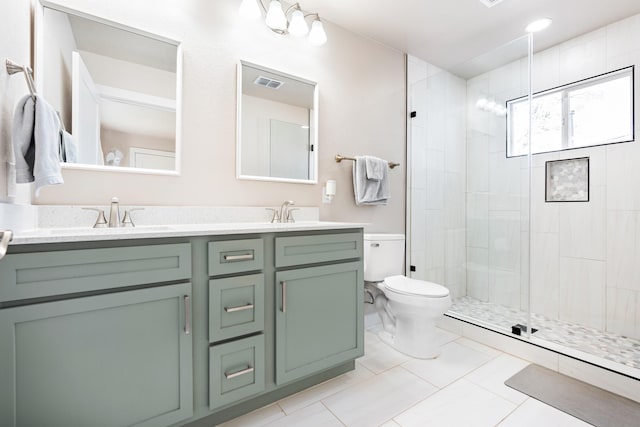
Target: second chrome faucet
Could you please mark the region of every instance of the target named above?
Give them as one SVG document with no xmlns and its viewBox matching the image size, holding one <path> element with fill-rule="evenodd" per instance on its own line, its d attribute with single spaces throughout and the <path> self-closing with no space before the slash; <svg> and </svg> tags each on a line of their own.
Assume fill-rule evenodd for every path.
<svg viewBox="0 0 640 427">
<path fill-rule="evenodd" d="M 290 208 L 294 205 L 294 201 L 288 200 L 283 202 L 281 206 L 279 211 L 273 208 L 267 208 L 267 210 L 273 211 L 273 215 L 270 223 L 291 223 L 295 222 L 292 212 L 297 208 Z"/>
<path fill-rule="evenodd" d="M 132 220 L 131 212 L 137 210 L 143 210 L 143 208 L 130 209 L 125 211 L 123 219 L 121 220 L 119 204 L 119 199 L 116 197 L 112 197 L 110 206 L 108 222 L 102 209 L 94 208 L 83 208 L 87 210 L 93 210 L 98 212 L 98 216 L 93 228 L 101 228 L 136 227 Z"/>
</svg>

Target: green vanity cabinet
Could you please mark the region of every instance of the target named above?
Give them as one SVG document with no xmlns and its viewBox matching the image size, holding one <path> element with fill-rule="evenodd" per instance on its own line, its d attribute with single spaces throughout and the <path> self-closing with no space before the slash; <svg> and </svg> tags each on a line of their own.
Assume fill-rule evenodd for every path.
<svg viewBox="0 0 640 427">
<path fill-rule="evenodd" d="M 92 427 L 97 426 L 172 426 L 209 427 L 265 405 L 349 371 L 364 351 L 362 229 L 354 227 L 345 229 L 254 232 L 135 239 L 11 245 L 7 254 L 0 262 L 0 426 Z"/>
<path fill-rule="evenodd" d="M 190 310 L 191 283 L 177 284 L 6 308 L 0 311 L 0 426 L 45 426 L 49 427 L 98 426 L 165 426 L 189 418 L 193 412 L 192 379 L 192 346 Z"/>
<path fill-rule="evenodd" d="M 363 318 L 362 312 L 363 298 L 363 274 L 360 262 L 348 263 L 276 272 L 276 384 L 283 384 L 364 355 Z"/>
</svg>

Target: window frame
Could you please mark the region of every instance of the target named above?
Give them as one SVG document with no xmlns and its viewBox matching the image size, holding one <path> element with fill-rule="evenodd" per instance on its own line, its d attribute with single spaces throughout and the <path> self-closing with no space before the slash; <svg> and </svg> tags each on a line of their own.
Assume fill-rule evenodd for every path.
<svg viewBox="0 0 640 427">
<path fill-rule="evenodd" d="M 562 96 L 562 134 L 561 148 L 554 150 L 532 152 L 532 155 L 541 154 L 608 145 L 635 141 L 635 64 L 625 67 L 569 83 L 533 93 L 532 98 L 543 96 L 546 94 L 561 92 Z M 569 106 L 569 93 L 573 90 L 586 88 L 617 79 L 621 75 L 629 73 L 630 71 L 631 83 L 630 91 L 631 97 L 631 130 L 630 139 L 626 139 L 618 141 L 604 142 L 596 144 L 581 146 L 569 146 L 570 141 L 569 128 L 570 117 Z M 505 107 L 507 111 L 505 118 L 506 122 L 506 158 L 512 158 L 525 156 L 529 154 L 510 154 L 511 148 L 511 122 L 510 105 L 527 100 L 529 96 L 522 96 L 517 98 L 512 99 L 505 101 Z"/>
</svg>

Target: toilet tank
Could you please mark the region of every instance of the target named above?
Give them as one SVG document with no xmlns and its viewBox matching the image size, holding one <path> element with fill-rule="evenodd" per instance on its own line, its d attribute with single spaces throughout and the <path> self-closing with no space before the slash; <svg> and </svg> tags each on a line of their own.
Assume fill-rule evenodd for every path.
<svg viewBox="0 0 640 427">
<path fill-rule="evenodd" d="M 404 234 L 364 234 L 364 281 L 377 282 L 383 281 L 386 277 L 403 274 L 402 270 L 404 259 L 405 249 L 404 238 Z"/>
</svg>

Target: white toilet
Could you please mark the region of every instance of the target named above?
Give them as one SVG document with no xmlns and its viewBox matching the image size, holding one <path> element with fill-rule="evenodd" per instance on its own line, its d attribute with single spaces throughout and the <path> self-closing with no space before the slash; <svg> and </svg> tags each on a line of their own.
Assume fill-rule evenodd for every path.
<svg viewBox="0 0 640 427">
<path fill-rule="evenodd" d="M 408 278 L 401 275 L 404 257 L 404 234 L 364 234 L 364 279 L 368 282 L 374 282 L 383 293 L 376 298 L 375 302 L 383 324 L 384 330 L 379 333 L 380 338 L 399 351 L 416 358 L 429 359 L 437 357 L 439 353 L 439 344 L 436 339 L 437 335 L 435 321 L 445 313 L 451 305 L 451 297 L 446 287 L 430 282 Z"/>
</svg>

